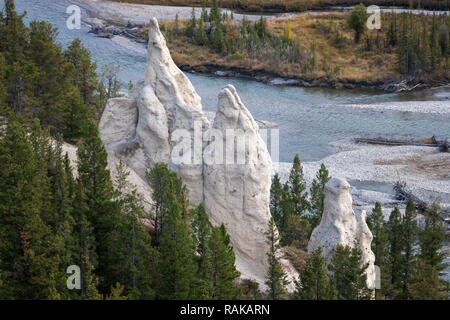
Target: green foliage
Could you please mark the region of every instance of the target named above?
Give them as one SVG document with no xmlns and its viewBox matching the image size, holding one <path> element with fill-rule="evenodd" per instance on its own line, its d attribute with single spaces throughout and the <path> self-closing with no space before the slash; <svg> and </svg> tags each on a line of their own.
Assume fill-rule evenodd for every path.
<svg viewBox="0 0 450 320">
<path fill-rule="evenodd" d="M 359 43 L 360 38 L 363 33 L 364 33 L 366 26 L 367 20 L 369 16 L 364 5 L 363 4 L 359 4 L 359 5 L 354 6 L 350 15 L 347 22 L 350 28 L 352 28 L 355 32 L 355 43 Z"/>
<path fill-rule="evenodd" d="M 362 258 L 362 252 L 356 245 L 352 248 L 346 246 L 338 245 L 335 250 L 335 252 L 330 264 L 329 270 L 333 274 L 331 282 L 334 281 L 337 292 L 337 299 L 342 300 L 367 300 L 372 298 L 372 290 L 368 289 L 367 284 L 367 279 L 366 270 L 369 265 L 363 265 Z"/>
<path fill-rule="evenodd" d="M 270 248 L 268 253 L 267 253 L 269 268 L 268 272 L 266 276 L 266 280 L 265 284 L 268 286 L 268 290 L 267 294 L 269 299 L 274 300 L 279 300 L 284 299 L 285 295 L 285 287 L 288 283 L 287 279 L 281 264 L 277 255 L 279 247 L 279 239 L 275 223 L 272 217 L 269 222 L 268 229 L 266 232 L 267 242 Z"/>
<path fill-rule="evenodd" d="M 321 220 L 324 208 L 324 202 L 325 196 L 324 189 L 326 184 L 331 178 L 325 165 L 322 163 L 320 168 L 316 175 L 316 176 L 312 183 L 310 190 L 310 213 L 309 220 L 312 230 L 318 226 Z"/>
<path fill-rule="evenodd" d="M 156 281 L 157 283 L 156 287 L 157 297 L 163 299 L 172 299 L 174 300 L 187 299 L 192 296 L 195 291 L 194 284 L 195 275 L 197 271 L 197 266 L 194 260 L 194 242 L 187 223 L 182 217 L 182 206 L 173 191 L 168 193 L 167 198 L 167 204 L 168 210 L 163 214 L 164 227 L 161 232 L 159 248 L 159 258 L 157 272 L 159 276 Z"/>
<path fill-rule="evenodd" d="M 295 282 L 296 290 L 294 297 L 301 300 L 335 300 L 336 290 L 334 286 L 334 282 L 330 280 L 327 274 L 328 273 L 327 264 L 323 256 L 322 248 L 320 247 L 309 255 L 305 265 L 300 271 L 300 279 Z"/>
<path fill-rule="evenodd" d="M 387 261 L 386 271 L 389 277 L 389 281 L 383 285 L 383 289 L 388 297 L 396 299 L 400 296 L 402 289 L 402 262 L 403 258 L 402 254 L 403 248 L 402 229 L 402 217 L 399 209 L 395 208 L 391 213 L 386 226 L 388 234 L 389 244 L 389 255 Z"/>
<path fill-rule="evenodd" d="M 232 245 L 231 246 L 230 238 L 226 231 L 225 227 L 222 223 L 221 227 L 216 227 L 212 229 L 211 237 L 209 241 L 209 249 L 211 253 L 212 277 L 212 292 L 211 299 L 220 300 L 224 300 L 239 299 L 241 293 L 235 282 L 240 274 L 236 269 L 235 264 L 235 257 Z"/>
<path fill-rule="evenodd" d="M 278 173 L 276 173 L 273 178 L 270 193 L 270 209 L 272 216 L 274 219 L 276 226 L 280 229 L 282 226 L 283 221 L 282 198 L 283 194 L 283 190 Z"/>
<path fill-rule="evenodd" d="M 292 168 L 290 173 L 288 182 L 291 195 L 291 199 L 293 204 L 294 212 L 297 216 L 301 217 L 309 207 L 309 203 L 307 197 L 306 187 L 306 183 L 304 177 L 303 168 L 299 157 L 297 153 L 294 159 Z"/>
</svg>

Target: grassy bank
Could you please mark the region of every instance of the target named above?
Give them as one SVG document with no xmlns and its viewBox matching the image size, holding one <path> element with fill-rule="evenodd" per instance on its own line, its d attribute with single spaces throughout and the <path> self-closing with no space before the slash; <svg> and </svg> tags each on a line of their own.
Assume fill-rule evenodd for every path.
<svg viewBox="0 0 450 320">
<path fill-rule="evenodd" d="M 363 1 L 357 0 L 218 0 L 222 7 L 249 12 L 284 12 L 301 11 L 313 9 L 319 9 L 334 6 L 352 6 L 361 3 L 367 6 L 371 5 L 388 6 L 399 6 L 408 7 L 412 4 L 416 9 L 419 5 L 423 9 L 446 10 L 450 9 L 450 5 L 448 0 L 397 0 L 393 1 L 381 0 L 367 0 Z M 182 6 L 195 6 L 199 7 L 205 5 L 212 6 L 214 0 L 124 0 L 113 0 L 111 1 L 134 3 L 157 5 Z"/>
<path fill-rule="evenodd" d="M 261 20 L 259 22 L 237 21 L 219 14 L 219 21 L 206 14 L 202 19 L 187 21 L 177 21 L 164 23 L 160 26 L 168 40 L 168 44 L 175 62 L 186 69 L 208 72 L 216 70 L 240 70 L 251 76 L 259 76 L 280 77 L 305 80 L 317 85 L 322 81 L 341 83 L 379 84 L 392 79 L 412 79 L 426 83 L 437 81 L 448 81 L 449 76 L 448 59 L 448 17 L 400 14 L 382 14 L 381 30 L 363 30 L 356 43 L 355 31 L 348 26 L 349 13 L 341 13 L 312 16 L 308 15 L 289 19 Z"/>
</svg>

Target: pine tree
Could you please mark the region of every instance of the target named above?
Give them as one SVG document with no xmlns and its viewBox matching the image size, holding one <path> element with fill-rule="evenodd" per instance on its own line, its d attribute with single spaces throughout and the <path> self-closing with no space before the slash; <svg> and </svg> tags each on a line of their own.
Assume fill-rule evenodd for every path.
<svg viewBox="0 0 450 320">
<path fill-rule="evenodd" d="M 7 129 L 0 132 L 0 194 L 0 233 L 2 237 L 0 244 L 0 258 L 2 262 L 1 268 L 3 275 L 3 289 L 0 293 L 0 298 L 7 299 L 46 299 L 63 289 L 57 286 L 63 282 L 58 271 L 58 257 L 53 253 L 56 243 L 52 231 L 41 218 L 41 214 L 45 214 L 43 202 L 46 195 L 44 187 L 48 182 L 43 170 L 36 159 L 32 144 L 28 139 L 26 129 L 13 118 L 9 118 Z"/>
<path fill-rule="evenodd" d="M 401 214 L 398 208 L 396 208 L 391 212 L 387 226 L 389 245 L 389 251 L 386 270 L 389 276 L 389 282 L 385 284 L 383 291 L 386 291 L 388 296 L 394 299 L 398 298 L 401 293 L 402 287 L 402 262 L 403 258 L 402 253 L 403 249 L 402 228 L 402 219 Z"/>
<path fill-rule="evenodd" d="M 441 251 L 445 237 L 445 231 L 443 223 L 443 219 L 440 213 L 440 206 L 436 201 L 425 213 L 425 228 L 421 232 L 419 238 L 420 253 L 419 254 L 419 260 L 440 272 L 445 269 L 446 265 L 443 261 L 444 257 Z"/>
<path fill-rule="evenodd" d="M 196 290 L 194 286 L 195 282 L 195 276 L 197 267 L 194 260 L 194 243 L 187 223 L 182 217 L 182 206 L 173 192 L 169 192 L 167 202 L 168 210 L 164 214 L 164 227 L 161 234 L 159 248 L 159 258 L 157 272 L 158 276 L 156 287 L 156 293 L 158 298 L 176 300 L 190 298 Z"/>
<path fill-rule="evenodd" d="M 308 257 L 305 265 L 300 271 L 300 279 L 295 282 L 296 286 L 296 290 L 294 297 L 301 300 L 333 300 L 336 294 L 333 282 L 329 280 L 328 275 L 327 264 L 323 256 L 322 248 L 320 247 L 313 251 Z"/>
<path fill-rule="evenodd" d="M 210 242 L 212 230 L 207 213 L 203 204 L 200 204 L 195 210 L 194 217 L 192 225 L 197 254 L 196 259 L 198 265 L 197 280 L 198 282 L 196 296 L 200 299 L 211 299 L 213 288 L 212 257 L 212 253 L 210 249 Z"/>
<path fill-rule="evenodd" d="M 355 32 L 355 43 L 359 43 L 362 34 L 364 33 L 368 16 L 366 9 L 363 4 L 360 4 L 355 6 L 352 10 L 351 14 L 349 15 L 348 22 L 347 22 L 350 28 L 352 28 Z"/>
<path fill-rule="evenodd" d="M 277 228 L 281 229 L 283 221 L 282 202 L 282 194 L 283 192 L 281 183 L 279 177 L 278 173 L 276 173 L 273 178 L 271 187 L 270 196 L 270 210 L 276 224 Z"/>
<path fill-rule="evenodd" d="M 231 244 L 230 238 L 223 224 L 219 227 L 212 228 L 212 231 L 208 246 L 211 254 L 212 278 L 212 290 L 211 299 L 220 300 L 240 299 L 240 291 L 235 282 L 240 274 L 236 269 L 235 264 L 235 256 L 233 248 Z"/>
<path fill-rule="evenodd" d="M 269 222 L 268 229 L 266 232 L 267 240 L 268 245 L 269 243 L 269 251 L 267 252 L 269 268 L 265 283 L 268 287 L 268 292 L 267 292 L 269 299 L 274 300 L 280 300 L 284 298 L 285 294 L 285 287 L 288 283 L 287 279 L 281 264 L 278 259 L 279 242 L 279 238 L 277 232 L 276 226 L 273 218 L 271 218 Z"/>
<path fill-rule="evenodd" d="M 114 192 L 110 172 L 107 168 L 107 153 L 99 136 L 97 127 L 93 124 L 89 124 L 85 137 L 77 152 L 78 156 L 78 179 L 83 185 L 88 207 L 87 219 L 93 228 L 96 242 L 96 250 L 98 258 L 98 265 L 96 268 L 96 272 L 99 277 L 100 284 L 99 285 L 100 293 L 107 295 L 116 282 L 116 274 L 115 269 L 123 262 L 117 257 L 123 248 L 115 240 L 120 229 L 120 221 L 121 215 L 120 208 L 117 202 L 113 200 Z"/>
<path fill-rule="evenodd" d="M 322 163 L 320 168 L 316 175 L 316 177 L 313 181 L 310 190 L 310 194 L 311 198 L 310 202 L 311 206 L 309 221 L 311 226 L 311 230 L 314 230 L 319 224 L 321 220 L 324 208 L 324 203 L 325 195 L 324 191 L 326 183 L 332 178 L 329 175 L 328 171 L 323 163 Z"/>
<path fill-rule="evenodd" d="M 330 264 L 329 269 L 332 274 L 332 281 L 334 281 L 336 287 L 338 300 L 367 300 L 372 298 L 372 291 L 367 286 L 367 279 L 366 270 L 368 265 L 362 265 L 362 254 L 360 249 L 355 245 L 353 249 L 347 246 L 338 245 L 335 250 L 335 252 Z"/>
<path fill-rule="evenodd" d="M 122 260 L 118 267 L 116 280 L 120 280 L 124 287 L 124 293 L 132 299 L 147 298 L 154 296 L 151 275 L 156 263 L 156 252 L 151 246 L 151 237 L 141 224 L 141 220 L 145 218 L 143 211 L 141 196 L 137 192 L 136 186 L 127 181 L 129 174 L 121 160 L 117 167 L 117 173 L 115 181 L 116 189 L 116 198 L 121 209 L 121 214 L 119 217 L 119 236 L 115 239 L 120 245 L 121 251 L 116 252 Z"/>
<path fill-rule="evenodd" d="M 73 79 L 74 83 L 79 89 L 83 103 L 87 106 L 92 106 L 94 103 L 94 93 L 98 86 L 97 79 L 97 71 L 96 73 L 97 66 L 95 62 L 92 62 L 91 53 L 82 44 L 80 39 L 75 38 L 64 52 L 65 59 L 74 65 L 75 71 Z"/>
<path fill-rule="evenodd" d="M 292 168 L 289 177 L 289 187 L 293 204 L 294 210 L 294 214 L 295 214 L 301 217 L 305 212 L 308 209 L 309 205 L 307 198 L 306 187 L 306 183 L 304 177 L 303 168 L 301 164 L 299 156 L 297 154 L 294 159 Z"/>
<path fill-rule="evenodd" d="M 402 276 L 402 299 L 409 299 L 410 295 L 408 291 L 408 287 L 412 280 L 413 271 L 416 264 L 416 258 L 415 247 L 417 240 L 417 235 L 418 229 L 416 219 L 417 215 L 415 205 L 412 199 L 413 198 L 409 198 L 407 204 L 406 210 L 402 220 L 403 244 L 403 259 L 402 263 L 403 267 Z"/>
<path fill-rule="evenodd" d="M 167 164 L 162 163 L 158 163 L 150 170 L 148 170 L 146 175 L 147 180 L 153 191 L 152 198 L 154 202 L 153 211 L 150 218 L 154 229 L 154 233 L 152 238 L 152 242 L 155 247 L 159 247 L 159 241 L 164 225 L 164 217 L 169 209 L 170 200 L 170 193 L 175 193 L 177 200 L 182 207 L 182 216 L 184 215 L 187 207 L 186 198 L 186 189 L 182 184 L 181 178 L 178 177 L 175 172 L 172 172 L 167 166 Z"/>
<path fill-rule="evenodd" d="M 205 30 L 204 21 L 203 19 L 200 19 L 199 23 L 199 27 L 197 32 L 195 35 L 195 44 L 203 46 L 208 45 L 208 40 L 209 42 L 208 36 Z"/>
<path fill-rule="evenodd" d="M 384 217 L 380 203 L 377 201 L 371 215 L 367 217 L 367 222 L 368 226 L 372 233 L 373 237 L 371 246 L 373 251 L 375 255 L 375 265 L 379 267 L 381 272 L 381 287 L 384 287 L 384 283 L 387 281 L 385 272 L 388 256 L 388 235 L 385 224 Z M 380 299 L 382 296 L 381 292 L 378 289 L 376 292 L 376 299 Z"/>
</svg>

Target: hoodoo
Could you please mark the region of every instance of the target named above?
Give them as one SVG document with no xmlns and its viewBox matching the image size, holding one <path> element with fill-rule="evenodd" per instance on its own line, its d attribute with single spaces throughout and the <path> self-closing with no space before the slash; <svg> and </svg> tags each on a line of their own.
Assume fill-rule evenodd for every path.
<svg viewBox="0 0 450 320">
<path fill-rule="evenodd" d="M 234 87 L 228 85 L 219 95 L 218 110 L 212 126 L 202 110 L 201 99 L 189 80 L 173 61 L 157 22 L 154 18 L 150 23 L 147 62 L 144 80 L 139 82 L 128 96 L 109 100 L 99 125 L 101 137 L 110 156 L 115 159 L 121 159 L 144 181 L 146 170 L 159 162 L 167 163 L 171 169 L 179 174 L 190 191 L 189 195 L 190 205 L 197 205 L 204 201 L 212 225 L 224 224 L 228 230 L 236 255 L 236 267 L 241 273 L 242 277 L 256 281 L 263 287 L 267 270 L 267 256 L 268 246 L 265 239 L 265 233 L 270 217 L 269 206 L 272 162 L 264 142 L 259 135 L 259 127 L 239 97 Z M 233 130 L 231 149 L 228 138 L 229 130 Z M 189 151 L 179 155 L 187 149 L 179 146 L 186 146 Z M 221 162 L 218 155 L 224 156 Z M 239 143 L 244 139 L 244 145 Z"/>
<path fill-rule="evenodd" d="M 357 221 L 352 206 L 352 198 L 349 191 L 350 186 L 348 182 L 337 178 L 333 178 L 326 184 L 325 189 L 324 212 L 320 224 L 313 232 L 310 240 L 308 244 L 308 251 L 311 252 L 320 246 L 322 247 L 324 256 L 329 263 L 334 253 L 335 249 L 338 245 L 353 247 L 356 245 L 361 249 L 363 258 L 363 264 L 370 264 L 366 271 L 367 277 L 367 283 L 369 288 L 374 288 L 375 282 L 375 266 L 374 268 L 375 256 L 371 249 L 371 244 L 373 236 L 366 223 L 366 212 L 362 211 Z"/>
</svg>

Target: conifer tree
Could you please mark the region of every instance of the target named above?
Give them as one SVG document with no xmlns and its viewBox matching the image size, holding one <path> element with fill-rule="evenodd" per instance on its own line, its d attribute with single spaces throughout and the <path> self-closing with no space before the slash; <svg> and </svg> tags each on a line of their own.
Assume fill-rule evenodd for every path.
<svg viewBox="0 0 450 320">
<path fill-rule="evenodd" d="M 334 286 L 334 282 L 329 280 L 328 275 L 327 264 L 323 256 L 322 249 L 320 246 L 319 248 L 313 251 L 308 257 L 305 265 L 300 271 L 300 280 L 295 282 L 296 290 L 294 297 L 301 300 L 330 300 L 334 299 L 336 294 Z"/>
<path fill-rule="evenodd" d="M 195 293 L 196 289 L 194 286 L 195 282 L 195 275 L 197 271 L 197 267 L 194 260 L 194 245 L 192 235 L 190 234 L 188 224 L 182 217 L 182 206 L 173 192 L 169 192 L 167 200 L 168 211 L 164 213 L 164 227 L 161 234 L 159 248 L 159 258 L 157 272 L 158 276 L 156 287 L 156 293 L 158 298 L 171 300 L 187 299 Z"/>
<path fill-rule="evenodd" d="M 278 173 L 276 173 L 273 178 L 270 193 L 270 209 L 272 216 L 273 217 L 277 227 L 281 229 L 283 221 L 282 202 L 282 196 L 283 190 L 279 177 Z"/>
<path fill-rule="evenodd" d="M 115 280 L 123 284 L 125 294 L 132 299 L 148 298 L 153 296 L 152 281 L 151 277 L 156 263 L 156 252 L 151 246 L 151 237 L 141 224 L 141 220 L 145 218 L 141 197 L 137 191 L 136 186 L 127 181 L 129 173 L 125 168 L 124 162 L 120 161 L 117 167 L 117 173 L 115 181 L 116 189 L 116 198 L 119 204 L 121 213 L 118 221 L 120 230 L 116 240 L 122 249 L 117 251 L 117 255 L 122 254 L 121 259 L 121 263 L 117 267 Z"/>
<path fill-rule="evenodd" d="M 306 184 L 304 177 L 303 168 L 301 164 L 299 156 L 297 154 L 294 159 L 292 168 L 289 177 L 289 187 L 292 201 L 295 214 L 301 217 L 309 207 L 309 204 L 307 199 Z"/>
<path fill-rule="evenodd" d="M 267 240 L 268 245 L 269 243 L 269 252 L 267 252 L 269 268 L 265 283 L 268 287 L 268 291 L 267 294 L 269 299 L 274 300 L 280 300 L 284 298 L 285 294 L 285 287 L 288 283 L 286 276 L 277 255 L 279 247 L 279 239 L 275 223 L 272 217 L 269 222 L 268 229 L 266 232 Z"/>
<path fill-rule="evenodd" d="M 386 270 L 389 276 L 389 281 L 382 290 L 388 292 L 388 296 L 394 299 L 398 298 L 401 293 L 402 287 L 402 262 L 403 258 L 402 253 L 404 246 L 402 235 L 402 219 L 401 214 L 398 208 L 396 208 L 391 212 L 387 226 L 389 245 L 389 252 Z"/>
<path fill-rule="evenodd" d="M 235 256 L 233 248 L 231 244 L 230 238 L 223 224 L 219 227 L 213 227 L 209 243 L 209 250 L 211 254 L 212 278 L 212 290 L 211 299 L 220 300 L 240 299 L 240 291 L 235 282 L 240 274 L 236 269 L 235 264 Z"/>
<path fill-rule="evenodd" d="M 94 93 L 98 86 L 97 76 L 98 76 L 96 71 L 97 67 L 96 63 L 91 61 L 91 53 L 82 44 L 80 39 L 75 38 L 64 52 L 65 59 L 74 65 L 75 71 L 73 79 L 74 83 L 79 89 L 83 103 L 87 106 L 92 106 L 94 103 Z"/>
<path fill-rule="evenodd" d="M 114 195 L 113 183 L 111 179 L 110 172 L 107 167 L 107 153 L 99 136 L 97 127 L 93 124 L 90 124 L 87 129 L 86 136 L 83 141 L 77 152 L 78 156 L 78 178 L 83 185 L 85 194 L 87 198 L 88 212 L 87 219 L 93 228 L 96 242 L 96 250 L 98 258 L 98 264 L 96 271 L 100 281 L 99 288 L 101 294 L 109 294 L 109 290 L 115 285 L 117 275 L 115 270 L 122 262 L 118 257 L 124 248 L 116 241 L 121 223 L 121 214 L 119 204 L 113 199 Z"/>
<path fill-rule="evenodd" d="M 332 178 L 329 175 L 328 171 L 324 164 L 322 163 L 320 168 L 316 175 L 315 179 L 313 180 L 312 185 L 310 189 L 310 195 L 311 199 L 310 201 L 311 207 L 309 220 L 311 226 L 311 230 L 314 230 L 319 224 L 321 220 L 324 208 L 324 203 L 325 195 L 324 191 L 326 183 Z"/>
<path fill-rule="evenodd" d="M 45 223 L 41 217 L 42 214 L 46 213 L 42 202 L 47 195 L 42 187 L 48 183 L 47 178 L 43 173 L 43 168 L 39 167 L 35 155 L 32 144 L 28 139 L 26 129 L 13 118 L 9 118 L 7 129 L 0 132 L 0 198 L 0 233 L 2 237 L 0 244 L 0 258 L 2 262 L 1 268 L 3 275 L 3 289 L 0 293 L 0 298 L 7 299 L 46 299 L 52 296 L 57 296 L 56 292 L 61 292 L 61 287 L 58 287 L 62 282 L 58 268 L 58 258 L 52 250 L 56 244 L 52 231 Z"/>
<path fill-rule="evenodd" d="M 416 258 L 415 247 L 417 240 L 417 235 L 418 229 L 416 219 L 417 215 L 415 205 L 412 199 L 413 198 L 409 198 L 407 204 L 406 210 L 402 220 L 403 244 L 403 259 L 402 263 L 403 267 L 402 276 L 402 299 L 409 299 L 410 295 L 408 291 L 408 287 L 412 280 L 413 271 L 416 264 Z"/>
<path fill-rule="evenodd" d="M 383 288 L 386 281 L 388 281 L 387 273 L 386 271 L 388 255 L 388 235 L 385 224 L 384 217 L 380 203 L 377 201 L 371 215 L 367 217 L 367 222 L 368 226 L 372 233 L 373 237 L 372 244 L 371 243 L 372 250 L 375 255 L 375 265 L 379 267 L 381 272 L 381 287 Z M 375 297 L 376 299 L 380 299 L 382 296 L 380 290 L 376 290 Z"/>
<path fill-rule="evenodd" d="M 194 217 L 192 225 L 197 254 L 196 259 L 198 265 L 197 280 L 199 282 L 197 286 L 197 291 L 195 295 L 199 299 L 210 299 L 213 293 L 212 253 L 210 247 L 210 242 L 212 230 L 204 205 L 200 204 L 195 210 Z"/>
<path fill-rule="evenodd" d="M 332 281 L 334 281 L 336 287 L 338 300 L 367 300 L 372 298 L 372 291 L 367 286 L 367 279 L 366 270 L 369 265 L 363 265 L 362 260 L 362 251 L 355 245 L 353 249 L 347 246 L 338 245 L 335 250 L 335 252 L 330 264 L 329 269 L 332 274 Z"/>
</svg>

